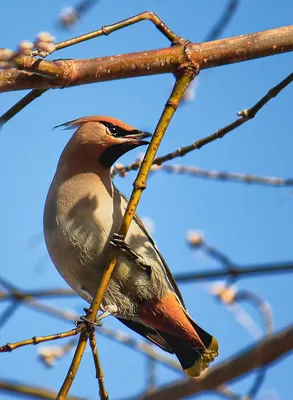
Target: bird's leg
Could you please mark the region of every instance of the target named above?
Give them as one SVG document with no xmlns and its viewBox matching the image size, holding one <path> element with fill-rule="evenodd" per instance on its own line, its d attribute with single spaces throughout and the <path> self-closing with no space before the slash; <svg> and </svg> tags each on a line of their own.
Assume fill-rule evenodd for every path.
<svg viewBox="0 0 293 400">
<path fill-rule="evenodd" d="M 133 261 L 134 261 L 140 257 L 132 250 L 132 249 L 130 245 L 128 245 L 122 237 L 122 236 L 117 233 L 114 233 L 112 240 L 111 239 L 110 244 L 114 246 L 123 251 L 130 256 Z"/>
<path fill-rule="evenodd" d="M 111 315 L 112 315 L 112 313 L 108 311 L 103 311 L 102 313 L 97 316 L 95 322 L 96 324 L 100 324 L 100 326 L 102 325 L 101 320 Z"/>
<path fill-rule="evenodd" d="M 99 327 L 103 325 L 102 324 L 101 320 L 107 317 L 108 316 L 113 315 L 108 311 L 104 311 L 96 317 L 95 321 L 93 322 L 89 320 L 88 320 L 86 316 L 82 316 L 80 317 L 80 321 L 77 321 L 77 325 L 81 322 L 85 322 Z M 84 310 L 86 313 L 90 310 L 88 308 L 84 308 Z"/>
<path fill-rule="evenodd" d="M 126 243 L 122 236 L 117 233 L 114 233 L 112 240 L 111 239 L 110 244 L 125 252 L 126 255 L 140 267 L 149 272 L 151 271 L 151 266 L 149 265 L 133 250 L 132 249 L 130 245 Z"/>
</svg>

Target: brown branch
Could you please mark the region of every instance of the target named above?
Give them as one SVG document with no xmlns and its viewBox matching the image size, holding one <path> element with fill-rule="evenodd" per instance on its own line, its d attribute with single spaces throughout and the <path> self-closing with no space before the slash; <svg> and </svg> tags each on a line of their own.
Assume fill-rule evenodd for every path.
<svg viewBox="0 0 293 400">
<path fill-rule="evenodd" d="M 141 400 L 162 400 L 160 399 L 177 400 L 184 397 L 214 390 L 225 382 L 237 379 L 241 376 L 246 374 L 257 368 L 266 366 L 276 361 L 283 356 L 288 355 L 293 349 L 293 325 L 276 334 L 269 336 L 251 348 L 241 353 L 209 370 L 208 372 L 197 379 L 181 380 L 162 388 L 154 393 L 145 395 L 140 397 Z"/>
<path fill-rule="evenodd" d="M 103 26 L 102 28 L 84 35 L 83 35 L 54 44 L 53 49 L 49 53 L 39 49 L 38 45 L 36 50 L 31 51 L 29 55 L 31 57 L 40 55 L 43 58 L 55 51 L 95 38 L 102 35 L 108 35 L 113 32 L 145 20 L 151 21 L 160 32 L 173 44 L 186 44 L 186 40 L 182 39 L 168 28 L 158 17 L 155 13 L 146 11 L 137 15 L 111 25 Z M 7 122 L 10 119 L 48 89 L 34 89 L 11 108 L 0 118 L 0 126 Z M 50 68 L 50 64 L 48 62 L 44 62 L 42 67 L 36 73 L 44 77 L 54 79 L 59 77 L 62 73 L 59 68 L 54 65 Z M 31 66 L 24 63 L 22 58 L 23 54 L 20 52 L 13 54 L 13 65 L 18 64 L 19 68 L 29 72 L 31 71 Z M 76 20 L 78 16 L 74 10 L 71 10 L 71 22 L 73 16 Z M 54 39 L 50 34 L 49 36 L 50 40 Z M 67 18 L 67 24 L 70 19 Z"/>
<path fill-rule="evenodd" d="M 0 347 L 0 353 L 6 352 L 10 352 L 18 348 L 29 345 L 35 345 L 46 342 L 54 340 L 57 340 L 74 336 L 81 332 L 82 328 L 82 326 L 80 326 L 76 328 L 69 331 L 64 332 L 56 334 L 44 336 L 34 336 L 32 339 L 24 340 L 18 342 L 12 343 L 8 343 L 5 345 Z"/>
<path fill-rule="evenodd" d="M 93 326 L 90 328 L 92 328 L 89 335 L 89 341 L 92 352 L 95 367 L 96 371 L 96 377 L 98 381 L 99 387 L 99 395 L 101 400 L 109 400 L 109 397 L 105 387 L 104 380 L 104 374 L 101 365 L 100 359 L 98 353 L 96 339 L 95 330 Z"/>
<path fill-rule="evenodd" d="M 34 386 L 25 384 L 19 382 L 0 379 L 0 392 L 6 392 L 9 394 L 17 394 L 30 399 L 38 399 L 51 400 L 55 400 L 57 395 L 56 392 L 52 391 L 52 390 Z M 84 398 L 72 396 L 68 396 L 66 400 L 87 400 Z"/>
<path fill-rule="evenodd" d="M 200 43 L 180 44 L 168 48 L 83 60 L 66 60 L 50 61 L 29 57 L 17 58 L 17 66 L 24 71 L 15 69 L 0 71 L 0 92 L 16 90 L 39 88 L 60 88 L 124 78 L 166 73 L 175 73 L 179 65 L 185 62 L 191 62 L 199 65 L 200 70 L 228 64 L 245 61 L 277 54 L 293 51 L 293 25 L 270 30 L 209 42 Z M 47 78 L 36 74 L 55 75 L 55 78 Z"/>
</svg>

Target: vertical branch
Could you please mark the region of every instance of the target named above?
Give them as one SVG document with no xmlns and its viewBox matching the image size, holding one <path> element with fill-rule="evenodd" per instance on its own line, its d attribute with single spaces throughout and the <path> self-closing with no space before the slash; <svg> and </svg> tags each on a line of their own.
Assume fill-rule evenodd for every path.
<svg viewBox="0 0 293 400">
<path fill-rule="evenodd" d="M 89 340 L 93 356 L 96 372 L 96 378 L 98 379 L 99 387 L 99 391 L 100 399 L 103 400 L 108 400 L 109 398 L 104 383 L 104 374 L 101 365 L 98 353 L 96 342 L 95 328 L 93 326 L 92 328 L 89 335 Z"/>
<path fill-rule="evenodd" d="M 175 84 L 172 92 L 166 104 L 153 136 L 149 145 L 137 177 L 134 183 L 134 187 L 118 233 L 124 239 L 130 226 L 143 191 L 146 187 L 146 181 L 154 159 L 161 142 L 168 126 L 182 98 L 187 87 L 194 77 L 198 70 L 194 65 L 185 64 L 179 73 L 181 73 Z M 114 249 L 100 282 L 95 296 L 87 313 L 87 321 L 94 322 L 113 272 L 116 265 L 118 251 Z M 84 352 L 89 335 L 89 329 L 82 332 L 69 370 L 57 397 L 57 400 L 64 400 L 68 393 L 75 377 Z"/>
</svg>

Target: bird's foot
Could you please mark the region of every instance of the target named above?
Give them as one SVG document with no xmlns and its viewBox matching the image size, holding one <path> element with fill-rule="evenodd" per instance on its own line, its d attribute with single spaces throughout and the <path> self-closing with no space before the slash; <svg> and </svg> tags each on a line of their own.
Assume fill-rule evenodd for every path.
<svg viewBox="0 0 293 400">
<path fill-rule="evenodd" d="M 80 320 L 76 321 L 76 326 L 77 326 L 82 323 L 84 323 L 88 324 L 92 326 L 96 326 L 101 327 L 102 325 L 102 324 L 101 320 L 110 315 L 111 315 L 111 313 L 107 311 L 104 311 L 96 317 L 95 321 L 91 321 L 86 317 L 88 316 L 80 316 Z M 84 310 L 87 314 L 89 310 L 88 308 L 84 308 Z"/>
<path fill-rule="evenodd" d="M 125 252 L 125 253 L 136 265 L 150 273 L 151 270 L 151 266 L 144 261 L 141 257 L 137 255 L 135 251 L 133 250 L 132 249 L 130 245 L 126 243 L 122 236 L 116 233 L 113 236 L 112 241 L 111 239 L 110 244 L 121 250 Z"/>
<path fill-rule="evenodd" d="M 110 244 L 123 251 L 130 257 L 135 261 L 137 258 L 138 260 L 138 255 L 133 251 L 130 245 L 126 243 L 124 239 L 120 234 L 116 233 L 114 233 L 112 240 L 111 239 Z"/>
</svg>

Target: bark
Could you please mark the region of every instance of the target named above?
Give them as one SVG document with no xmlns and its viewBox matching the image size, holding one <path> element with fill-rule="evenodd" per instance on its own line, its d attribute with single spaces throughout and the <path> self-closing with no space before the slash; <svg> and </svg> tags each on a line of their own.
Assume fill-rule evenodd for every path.
<svg viewBox="0 0 293 400">
<path fill-rule="evenodd" d="M 161 49 L 98 58 L 49 61 L 31 57 L 17 58 L 18 69 L 0 71 L 0 92 L 39 88 L 62 88 L 110 80 L 167 73 L 176 73 L 180 65 L 188 62 L 197 64 L 200 70 L 228 64 L 240 62 L 282 53 L 293 51 L 293 26 L 289 26 L 210 42 L 181 44 Z"/>
</svg>

